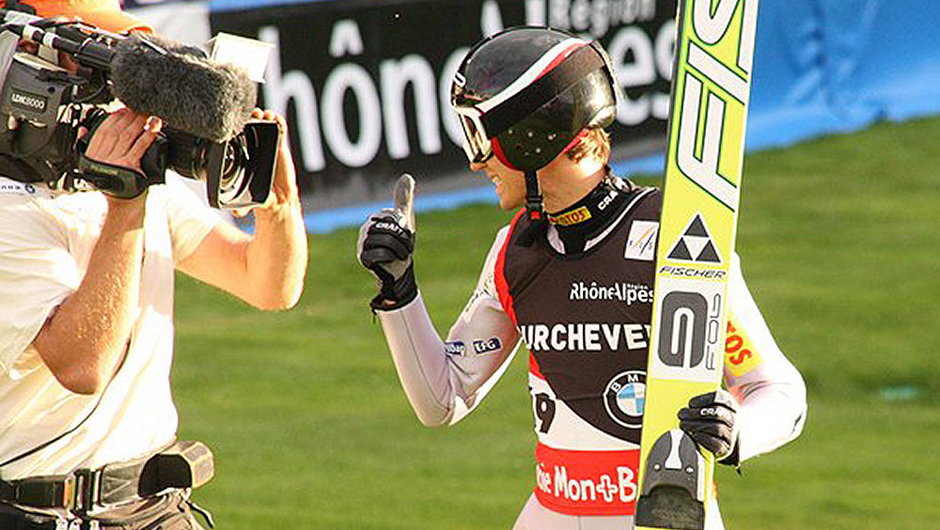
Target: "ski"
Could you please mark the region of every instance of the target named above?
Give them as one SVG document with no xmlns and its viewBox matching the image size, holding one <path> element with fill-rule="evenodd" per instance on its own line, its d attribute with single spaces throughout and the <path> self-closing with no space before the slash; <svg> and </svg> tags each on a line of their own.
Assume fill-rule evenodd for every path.
<svg viewBox="0 0 940 530">
<path fill-rule="evenodd" d="M 639 494 L 636 510 L 637 530 L 662 528 L 704 530 L 707 509 L 715 494 L 713 485 L 714 463 L 712 455 L 700 452 L 691 438 L 678 429 L 677 413 L 694 396 L 716 390 L 721 385 L 727 317 L 726 290 L 735 237 L 742 173 L 745 133 L 758 5 L 757 0 L 679 0 L 669 135 L 665 173 L 663 207 L 657 251 L 655 290 L 641 448 Z"/>
</svg>

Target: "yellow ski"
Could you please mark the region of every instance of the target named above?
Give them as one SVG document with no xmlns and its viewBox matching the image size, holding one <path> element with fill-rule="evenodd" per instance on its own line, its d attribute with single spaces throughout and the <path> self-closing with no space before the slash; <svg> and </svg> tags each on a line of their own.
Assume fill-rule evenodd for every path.
<svg viewBox="0 0 940 530">
<path fill-rule="evenodd" d="M 714 463 L 711 454 L 701 454 L 690 437 L 678 430 L 677 412 L 694 396 L 716 390 L 721 384 L 726 328 L 726 287 L 736 231 L 746 123 L 758 5 L 757 0 L 680 0 L 677 18 L 677 37 L 663 203 L 656 263 L 657 268 L 640 463 L 639 498 L 637 502 L 636 529 L 663 528 L 703 530 L 707 511 L 714 495 L 713 481 Z"/>
</svg>

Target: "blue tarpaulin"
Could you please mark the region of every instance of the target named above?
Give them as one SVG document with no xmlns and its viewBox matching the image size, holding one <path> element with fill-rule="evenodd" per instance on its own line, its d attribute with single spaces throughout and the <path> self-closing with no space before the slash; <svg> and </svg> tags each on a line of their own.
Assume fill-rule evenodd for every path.
<svg viewBox="0 0 940 530">
<path fill-rule="evenodd" d="M 880 119 L 899 120 L 940 112 L 940 3 L 933 0 L 804 0 L 787 2 L 762 1 L 759 13 L 755 70 L 747 143 L 750 149 L 782 145 L 821 134 L 856 130 Z"/>
<path fill-rule="evenodd" d="M 806 0 L 783 2 L 764 0 L 760 6 L 747 139 L 747 150 L 784 146 L 820 135 L 858 130 L 878 120 L 900 120 L 940 113 L 940 3 L 933 0 Z M 613 166 L 621 174 L 660 172 L 665 162 L 662 155 L 632 160 L 617 161 Z"/>
</svg>

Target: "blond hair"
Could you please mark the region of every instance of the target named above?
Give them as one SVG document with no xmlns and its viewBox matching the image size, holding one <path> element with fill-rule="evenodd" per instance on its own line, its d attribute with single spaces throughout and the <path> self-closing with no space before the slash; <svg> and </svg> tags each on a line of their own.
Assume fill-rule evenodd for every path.
<svg viewBox="0 0 940 530">
<path fill-rule="evenodd" d="M 601 128 L 592 128 L 587 130 L 586 134 L 582 137 L 579 143 L 565 153 L 567 157 L 576 163 L 587 157 L 594 158 L 604 163 L 606 163 L 610 155 L 610 137 L 608 132 Z"/>
</svg>

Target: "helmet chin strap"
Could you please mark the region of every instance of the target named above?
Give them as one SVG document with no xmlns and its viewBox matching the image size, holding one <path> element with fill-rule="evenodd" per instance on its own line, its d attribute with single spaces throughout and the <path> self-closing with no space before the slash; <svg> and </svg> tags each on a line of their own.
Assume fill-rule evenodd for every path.
<svg viewBox="0 0 940 530">
<path fill-rule="evenodd" d="M 543 199 L 541 194 L 539 182 L 537 176 L 537 171 L 533 170 L 525 172 L 526 195 L 525 200 L 525 204 L 530 220 L 538 220 L 542 218 L 543 212 Z"/>
<path fill-rule="evenodd" d="M 536 170 L 525 171 L 526 194 L 525 199 L 525 205 L 530 222 L 529 226 L 520 236 L 516 242 L 520 245 L 526 247 L 530 246 L 547 228 L 543 207 L 543 201 Z"/>
</svg>

